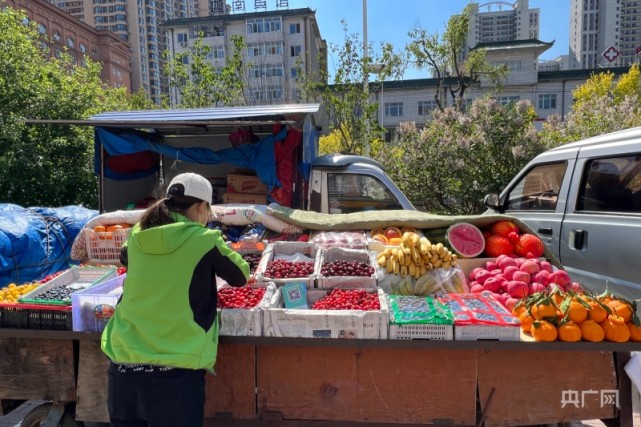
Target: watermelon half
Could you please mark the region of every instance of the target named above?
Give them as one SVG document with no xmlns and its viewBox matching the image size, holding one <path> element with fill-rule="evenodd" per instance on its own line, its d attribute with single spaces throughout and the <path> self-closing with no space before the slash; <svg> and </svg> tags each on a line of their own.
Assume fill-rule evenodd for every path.
<svg viewBox="0 0 641 427">
<path fill-rule="evenodd" d="M 450 226 L 446 232 L 446 238 L 449 245 L 458 255 L 464 258 L 473 258 L 478 256 L 485 250 L 485 239 L 480 229 L 474 225 L 469 223 L 461 222 Z"/>
</svg>

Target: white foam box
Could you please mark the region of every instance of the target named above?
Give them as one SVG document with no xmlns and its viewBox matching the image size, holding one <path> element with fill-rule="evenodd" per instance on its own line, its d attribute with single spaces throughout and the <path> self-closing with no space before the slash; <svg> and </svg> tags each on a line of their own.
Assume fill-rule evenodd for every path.
<svg viewBox="0 0 641 427">
<path fill-rule="evenodd" d="M 384 292 L 380 288 L 368 289 L 367 292 L 377 293 L 380 304 L 380 310 L 373 311 L 353 310 L 324 310 L 302 309 L 283 309 L 283 296 L 279 287 L 275 293 L 269 307 L 263 311 L 263 336 L 270 337 L 319 338 L 384 339 L 388 339 L 389 310 Z M 326 295 L 331 291 L 316 289 L 309 289 L 307 293 L 308 303 L 310 307 L 318 300 Z"/>
<path fill-rule="evenodd" d="M 114 311 L 119 298 L 122 292 L 122 287 L 127 274 L 123 274 L 101 283 L 80 291 L 71 294 L 73 331 L 100 332 L 104 329 Z"/>
<path fill-rule="evenodd" d="M 334 247 L 334 248 L 321 249 L 319 258 L 317 257 L 315 269 L 318 273 L 316 281 L 317 288 L 324 289 L 331 289 L 335 288 L 348 289 L 362 289 L 375 287 L 381 273 L 376 264 L 376 253 L 372 251 Z M 324 262 L 336 262 L 334 261 L 362 262 L 367 264 L 374 269 L 374 273 L 369 276 L 323 276 L 321 271 Z"/>
<path fill-rule="evenodd" d="M 263 252 L 262 257 L 256 269 L 255 276 L 256 282 L 260 283 L 265 282 L 274 282 L 278 287 L 289 283 L 300 282 L 305 282 L 308 288 L 314 288 L 316 279 L 319 273 L 316 269 L 316 260 L 320 253 L 320 248 L 315 244 L 308 242 L 300 242 L 279 241 L 268 244 Z M 268 263 L 275 259 L 294 256 L 296 254 L 301 254 L 311 259 L 314 264 L 314 271 L 310 276 L 299 278 L 272 278 L 264 276 Z"/>
<path fill-rule="evenodd" d="M 222 336 L 261 336 L 263 328 L 263 310 L 269 307 L 270 302 L 273 298 L 277 287 L 272 283 L 268 283 L 263 297 L 257 306 L 249 309 L 241 308 L 226 308 L 217 310 L 220 324 L 219 333 Z M 222 288 L 230 287 L 226 283 Z"/>
<path fill-rule="evenodd" d="M 457 263 L 462 269 L 464 273 L 466 278 L 468 278 L 469 274 L 474 268 L 481 267 L 485 266 L 486 262 L 491 261 L 495 261 L 497 258 L 491 258 L 484 257 L 480 258 L 457 258 Z"/>
</svg>

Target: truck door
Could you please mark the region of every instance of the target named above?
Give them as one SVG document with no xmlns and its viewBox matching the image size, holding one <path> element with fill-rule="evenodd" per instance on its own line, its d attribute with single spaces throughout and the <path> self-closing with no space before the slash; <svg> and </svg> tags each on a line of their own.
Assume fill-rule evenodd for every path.
<svg viewBox="0 0 641 427">
<path fill-rule="evenodd" d="M 611 147 L 587 147 L 580 150 L 572 188 L 568 197 L 569 201 L 561 233 L 561 247 L 560 260 L 572 277 L 597 291 L 603 290 L 607 282 L 611 291 L 632 299 L 641 297 L 641 279 L 639 275 L 639 252 L 641 248 L 641 145 L 637 142 L 628 144 L 628 149 L 617 146 L 617 154 L 613 156 Z"/>
<path fill-rule="evenodd" d="M 531 164 L 519 174 L 507 188 L 501 196 L 504 212 L 521 220 L 533 230 L 544 242 L 553 253 L 558 257 L 559 253 L 561 228 L 565 209 L 565 195 L 570 184 L 569 180 L 574 163 L 573 159 L 566 159 L 564 155 L 557 158 L 544 159 L 544 162 Z"/>
</svg>

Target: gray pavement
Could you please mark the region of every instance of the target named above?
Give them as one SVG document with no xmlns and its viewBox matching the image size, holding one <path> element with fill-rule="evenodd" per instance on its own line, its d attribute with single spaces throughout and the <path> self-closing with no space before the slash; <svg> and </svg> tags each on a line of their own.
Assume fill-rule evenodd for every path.
<svg viewBox="0 0 641 427">
<path fill-rule="evenodd" d="M 10 413 L 4 416 L 0 416 L 0 427 L 19 427 L 22 420 L 30 411 L 41 404 L 46 403 L 46 401 L 37 401 L 35 400 L 26 402 L 22 405 L 14 410 Z M 569 427 L 605 427 L 605 424 L 598 420 L 588 420 L 584 421 L 571 423 Z M 641 418 L 637 407 L 635 411 L 634 427 L 641 427 Z M 84 427 L 108 427 L 110 424 L 98 423 L 84 423 Z M 556 425 L 549 425 L 552 427 Z"/>
</svg>

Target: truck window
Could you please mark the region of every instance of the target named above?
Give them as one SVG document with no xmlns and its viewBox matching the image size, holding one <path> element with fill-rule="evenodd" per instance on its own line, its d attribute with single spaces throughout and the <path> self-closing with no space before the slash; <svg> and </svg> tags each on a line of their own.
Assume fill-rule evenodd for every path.
<svg viewBox="0 0 641 427">
<path fill-rule="evenodd" d="M 346 213 L 357 212 L 367 210 L 379 210 L 402 209 L 397 199 L 379 179 L 368 175 L 339 173 L 335 174 L 329 173 L 327 176 L 330 213 Z"/>
<path fill-rule="evenodd" d="M 521 179 L 508 195 L 505 204 L 507 210 L 525 210 L 554 211 L 556 207 L 561 186 L 567 166 L 567 162 L 560 162 L 541 165 L 533 168 Z"/>
<path fill-rule="evenodd" d="M 623 213 L 636 212 L 641 212 L 641 155 L 633 156 L 615 157 L 594 159 L 587 162 L 583 173 L 577 210 L 589 212 L 619 212 Z"/>
</svg>

